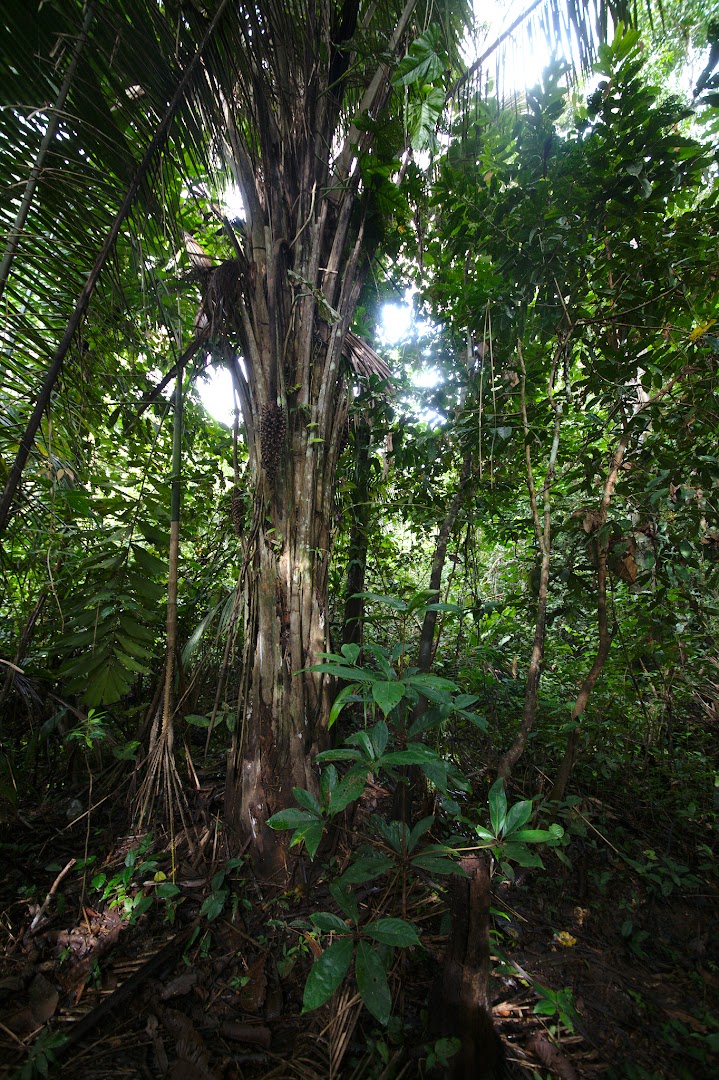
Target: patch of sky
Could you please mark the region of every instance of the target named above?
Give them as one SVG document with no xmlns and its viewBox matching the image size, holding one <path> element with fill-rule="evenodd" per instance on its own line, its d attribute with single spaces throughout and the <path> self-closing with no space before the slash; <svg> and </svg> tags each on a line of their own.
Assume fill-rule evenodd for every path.
<svg viewBox="0 0 719 1080">
<path fill-rule="evenodd" d="M 233 382 L 229 369 L 224 366 L 209 366 L 198 381 L 196 387 L 205 410 L 217 421 L 229 427 L 234 424 L 235 403 Z"/>
</svg>

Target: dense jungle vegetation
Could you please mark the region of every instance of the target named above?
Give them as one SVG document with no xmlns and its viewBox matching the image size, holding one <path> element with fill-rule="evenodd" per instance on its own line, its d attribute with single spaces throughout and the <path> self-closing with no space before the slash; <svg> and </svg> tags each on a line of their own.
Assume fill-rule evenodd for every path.
<svg viewBox="0 0 719 1080">
<path fill-rule="evenodd" d="M 716 858 L 719 835 L 719 4 L 677 0 L 648 5 L 548 0 L 516 7 L 490 32 L 482 5 L 456 0 L 112 0 L 8 0 L 0 14 L 0 481 L 0 914 L 0 1074 L 10 1076 L 226 1078 L 712 1078 L 719 1068 L 719 951 Z M 538 85 L 517 91 L 506 80 L 532 51 L 548 57 Z M 206 385 L 216 370 L 227 377 L 226 424 L 208 413 Z M 403 334 L 391 328 L 408 304 L 413 313 Z"/>
</svg>

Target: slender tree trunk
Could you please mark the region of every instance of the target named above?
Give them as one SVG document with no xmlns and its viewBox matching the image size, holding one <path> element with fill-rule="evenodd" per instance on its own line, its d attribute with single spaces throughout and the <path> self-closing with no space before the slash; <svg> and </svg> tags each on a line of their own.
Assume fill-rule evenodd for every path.
<svg viewBox="0 0 719 1080">
<path fill-rule="evenodd" d="M 543 520 L 540 520 L 538 500 L 532 464 L 529 437 L 529 427 L 526 404 L 526 370 L 520 342 L 518 348 L 522 373 L 521 390 L 521 405 L 525 439 L 525 452 L 527 468 L 527 485 L 537 541 L 541 555 L 533 646 L 527 676 L 522 719 L 519 730 L 512 744 L 502 757 L 498 770 L 498 776 L 506 780 L 524 751 L 530 733 L 535 723 L 538 705 L 538 696 L 545 645 L 551 552 L 551 485 L 554 478 L 559 447 L 562 407 L 553 395 L 555 376 L 559 359 L 568 342 L 563 338 L 555 352 L 548 392 L 555 414 L 554 432 L 543 490 Z"/>
<path fill-rule="evenodd" d="M 435 546 L 428 589 L 434 594 L 433 601 L 439 601 L 443 574 L 449 540 L 454 530 L 461 506 L 466 493 L 465 488 L 470 475 L 471 458 L 467 455 L 463 462 L 458 488 L 439 529 Z M 417 664 L 420 671 L 429 672 L 433 659 L 433 651 L 438 612 L 434 610 L 427 610 L 424 616 L 418 651 Z M 422 701 L 422 711 L 427 701 Z"/>
<path fill-rule="evenodd" d="M 603 537 L 597 540 L 597 597 L 598 645 L 593 664 L 583 682 L 573 707 L 571 720 L 575 725 L 569 734 L 564 756 L 549 797 L 552 800 L 563 800 L 576 759 L 581 728 L 579 721 L 586 709 L 590 695 L 602 671 L 610 650 L 612 638 L 608 622 L 607 599 L 607 570 L 608 540 Z"/>
<path fill-rule="evenodd" d="M 448 543 L 453 533 L 466 491 L 466 485 L 470 475 L 471 458 L 468 454 L 463 462 L 458 488 L 440 526 L 437 537 L 430 575 L 429 588 L 433 601 L 439 600 Z M 421 779 L 421 773 L 417 766 L 405 766 L 400 771 L 400 779 L 395 788 L 391 813 L 393 819 L 404 821 L 408 826 L 412 824 L 414 798 Z M 429 672 L 434 658 L 434 645 L 438 611 L 428 609 L 424 615 L 416 664 L 421 672 Z M 411 715 L 410 725 L 420 718 L 427 708 L 427 699 L 421 695 Z"/>
</svg>

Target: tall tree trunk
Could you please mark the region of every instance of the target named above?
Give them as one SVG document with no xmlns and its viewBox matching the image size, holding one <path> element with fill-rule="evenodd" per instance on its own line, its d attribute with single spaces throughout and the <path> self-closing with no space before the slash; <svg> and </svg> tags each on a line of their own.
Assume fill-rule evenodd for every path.
<svg viewBox="0 0 719 1080">
<path fill-rule="evenodd" d="M 364 235 L 373 196 L 363 180 L 359 157 L 371 147 L 375 135 L 350 123 L 344 130 L 339 126 L 360 6 L 349 2 L 339 10 L 333 5 L 308 5 L 308 24 L 293 29 L 290 10 L 281 5 L 248 9 L 247 52 L 261 59 L 239 71 L 244 97 L 226 129 L 233 169 L 246 212 L 236 258 L 215 270 L 204 305 L 213 336 L 237 341 L 243 358 L 238 388 L 251 470 L 256 486 L 252 539 L 246 553 L 244 650 L 238 721 L 228 762 L 225 815 L 232 834 L 241 843 L 248 839 L 259 872 L 280 878 L 288 875 L 287 834 L 268 829 L 266 819 L 292 801 L 292 786 L 316 787 L 312 755 L 326 745 L 331 689 L 327 678 L 308 670 L 329 647 L 327 588 L 335 475 L 348 410 L 341 355 L 375 242 Z M 390 66 L 384 57 L 369 79 L 353 116 L 379 116 L 388 97 Z M 385 57 L 401 51 L 417 0 L 407 0 L 395 24 Z M 323 51 L 330 57 L 329 66 L 316 59 Z M 253 136 L 247 138 L 249 109 Z"/>
<path fill-rule="evenodd" d="M 364 599 L 357 594 L 364 592 L 368 546 L 369 507 L 370 429 L 364 421 L 358 420 L 355 429 L 355 484 L 354 488 L 355 500 L 351 515 L 343 621 L 342 644 L 353 644 L 362 645 L 363 637 Z"/>
<path fill-rule="evenodd" d="M 300 429 L 294 431 L 295 453 L 286 453 L 284 426 L 275 412 L 273 438 L 277 440 L 278 457 L 275 468 L 261 476 L 255 503 L 255 518 L 245 581 L 245 614 L 241 718 L 234 736 L 228 769 L 226 803 L 226 820 L 238 837 L 251 836 L 257 870 L 266 877 L 288 875 L 286 834 L 273 832 L 265 824 L 268 817 L 291 802 L 293 785 L 313 790 L 316 786 L 312 757 L 327 745 L 327 720 L 330 702 L 328 678 L 304 670 L 329 649 L 327 595 L 332 485 L 323 483 L 333 475 L 338 454 L 337 436 L 319 458 L 313 446 L 300 447 L 309 440 Z M 274 453 L 265 424 L 265 460 Z"/>
</svg>

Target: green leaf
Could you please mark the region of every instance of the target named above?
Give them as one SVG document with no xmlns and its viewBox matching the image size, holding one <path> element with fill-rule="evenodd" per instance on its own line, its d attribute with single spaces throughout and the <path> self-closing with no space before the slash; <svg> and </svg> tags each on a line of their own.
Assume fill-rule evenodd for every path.
<svg viewBox="0 0 719 1080">
<path fill-rule="evenodd" d="M 507 809 L 507 801 L 504 786 L 504 782 L 500 777 L 492 786 L 489 793 L 489 800 L 490 819 L 495 835 L 499 835 L 503 831 L 506 819 Z"/>
<path fill-rule="evenodd" d="M 409 923 L 401 919 L 388 917 L 378 919 L 366 925 L 362 929 L 363 933 L 382 943 L 393 946 L 406 947 L 421 944 L 416 929 Z"/>
<path fill-rule="evenodd" d="M 363 1001 L 369 1012 L 382 1024 L 388 1024 L 391 1012 L 391 995 L 382 961 L 376 951 L 365 941 L 361 940 L 358 944 L 355 962 L 355 973 L 358 990 Z"/>
<path fill-rule="evenodd" d="M 437 854 L 425 854 L 423 853 L 416 856 L 412 859 L 412 866 L 431 874 L 448 875 L 454 874 L 467 877 L 466 873 L 454 858 Z"/>
<path fill-rule="evenodd" d="M 320 788 L 322 799 L 325 805 L 328 804 L 332 793 L 336 788 L 338 784 L 338 774 L 334 765 L 330 765 L 322 771 L 320 782 Z"/>
<path fill-rule="evenodd" d="M 365 755 L 370 761 L 374 761 L 375 755 L 374 746 L 369 734 L 366 730 L 360 730 L 347 737 L 346 742 L 352 744 L 357 744 L 363 749 Z"/>
<path fill-rule="evenodd" d="M 418 821 L 411 830 L 407 846 L 408 851 L 413 851 L 421 837 L 431 829 L 435 820 L 434 814 Z"/>
<path fill-rule="evenodd" d="M 384 721 L 379 721 L 370 732 L 370 736 L 375 753 L 377 757 L 381 756 L 388 743 L 389 733 L 387 725 Z"/>
<path fill-rule="evenodd" d="M 317 798 L 308 791 L 299 787 L 293 787 L 292 791 L 295 799 L 300 806 L 303 807 L 314 815 L 318 816 L 322 816 L 322 808 Z"/>
<path fill-rule="evenodd" d="M 512 842 L 531 843 L 544 843 L 554 838 L 554 834 L 548 830 L 534 829 L 529 829 L 525 830 L 518 830 L 511 835 Z"/>
<path fill-rule="evenodd" d="M 364 755 L 360 752 L 356 750 L 338 748 L 340 749 L 320 752 L 315 757 L 316 762 L 335 761 L 359 761 L 363 759 Z"/>
<path fill-rule="evenodd" d="M 317 672 L 329 674 L 349 682 L 355 681 L 366 682 L 372 682 L 377 679 L 377 675 L 373 672 L 353 667 L 349 667 L 338 663 L 317 663 L 301 670 L 301 671 L 294 674 L 300 674 L 306 671 L 313 672 Z"/>
<path fill-rule="evenodd" d="M 393 86 L 408 86 L 418 82 L 423 83 L 432 83 L 441 77 L 445 69 L 447 59 L 440 52 L 442 37 L 442 30 L 437 24 L 433 24 L 411 44 L 407 53 L 400 63 L 392 80 Z"/>
<path fill-rule="evenodd" d="M 216 892 L 212 892 L 207 896 L 200 909 L 200 916 L 205 916 L 208 922 L 214 921 L 223 911 L 228 895 L 228 890 L 223 889 Z"/>
<path fill-rule="evenodd" d="M 494 844 L 497 842 L 496 835 L 482 826 L 476 825 L 475 830 L 480 840 Z"/>
<path fill-rule="evenodd" d="M 383 855 L 372 855 L 361 857 L 351 864 L 338 880 L 341 885 L 363 883 L 373 879 L 387 872 L 394 864 L 393 860 Z"/>
<path fill-rule="evenodd" d="M 423 765 L 429 763 L 443 762 L 441 756 L 434 750 L 421 744 L 415 743 L 408 746 L 406 750 L 390 752 L 382 757 L 382 764 L 414 764 Z"/>
<path fill-rule="evenodd" d="M 526 800 L 514 804 L 509 810 L 507 814 L 504 828 L 505 834 L 509 834 L 514 830 L 519 828 L 527 822 L 531 816 L 533 807 L 531 800 Z"/>
<path fill-rule="evenodd" d="M 420 609 L 424 610 L 432 597 L 438 595 L 438 590 L 426 589 L 417 592 L 411 597 L 407 604 L 407 613 L 409 614 Z"/>
<path fill-rule="evenodd" d="M 184 719 L 189 724 L 201 728 L 208 728 L 211 720 L 206 716 L 198 714 L 187 714 Z"/>
<path fill-rule="evenodd" d="M 346 933 L 348 929 L 345 923 L 337 916 L 332 913 L 326 912 L 317 912 L 309 916 L 311 921 L 320 931 Z"/>
<path fill-rule="evenodd" d="M 403 699 L 406 690 L 405 685 L 401 682 L 374 682 L 372 685 L 372 692 L 374 700 L 379 706 L 386 717 L 399 703 Z"/>
<path fill-rule="evenodd" d="M 505 843 L 502 847 L 502 858 L 511 860 L 523 867 L 534 867 L 543 868 L 543 864 L 541 859 L 537 852 L 533 851 L 523 843 Z"/>
<path fill-rule="evenodd" d="M 358 658 L 360 653 L 360 646 L 354 643 L 346 643 L 341 646 L 341 654 L 352 664 L 356 664 Z"/>
<path fill-rule="evenodd" d="M 328 728 L 332 728 L 345 705 L 356 698 L 357 692 L 359 688 L 359 684 L 355 683 L 342 688 L 335 699 L 330 712 L 328 723 Z"/>
<path fill-rule="evenodd" d="M 436 128 L 445 107 L 445 94 L 440 88 L 423 87 L 417 100 L 410 101 L 408 109 L 408 126 L 411 145 L 414 150 L 419 151 L 435 149 L 437 145 Z M 441 605 L 429 605 L 427 610 L 444 610 Z"/>
<path fill-rule="evenodd" d="M 392 608 L 398 611 L 406 611 L 407 607 L 405 602 L 395 597 L 381 595 L 370 592 L 353 593 L 353 598 L 357 598 L 366 599 Z"/>
<path fill-rule="evenodd" d="M 166 882 L 158 886 L 158 887 L 155 891 L 156 896 L 161 899 L 165 899 L 172 898 L 180 894 L 181 890 L 177 885 L 171 882 Z"/>
<path fill-rule="evenodd" d="M 346 808 L 349 804 L 362 796 L 366 785 L 366 775 L 358 773 L 349 773 L 339 784 L 330 796 L 329 807 L 330 816 L 334 816 Z"/>
<path fill-rule="evenodd" d="M 167 560 L 164 561 L 146 550 L 137 544 L 132 544 L 132 548 L 136 561 L 140 568 L 152 577 L 167 577 L 168 571 Z"/>
<path fill-rule="evenodd" d="M 322 838 L 324 831 L 324 825 L 322 821 L 316 821 L 310 824 L 306 825 L 299 828 L 294 832 L 290 842 L 290 847 L 295 846 L 303 842 L 311 859 L 313 859 Z"/>
<path fill-rule="evenodd" d="M 316 820 L 316 815 L 294 808 L 286 808 L 271 816 L 266 823 L 269 827 L 275 830 L 282 830 L 296 828 L 304 824 L 314 823 Z"/>
<path fill-rule="evenodd" d="M 359 911 L 357 901 L 350 886 L 343 886 L 341 879 L 333 882 L 329 886 L 329 891 L 344 914 L 356 924 L 359 919 Z"/>
<path fill-rule="evenodd" d="M 334 942 L 314 963 L 307 980 L 304 991 L 302 1013 L 312 1011 L 326 1002 L 342 983 L 348 972 L 353 954 L 353 941 L 350 936 Z"/>
</svg>

